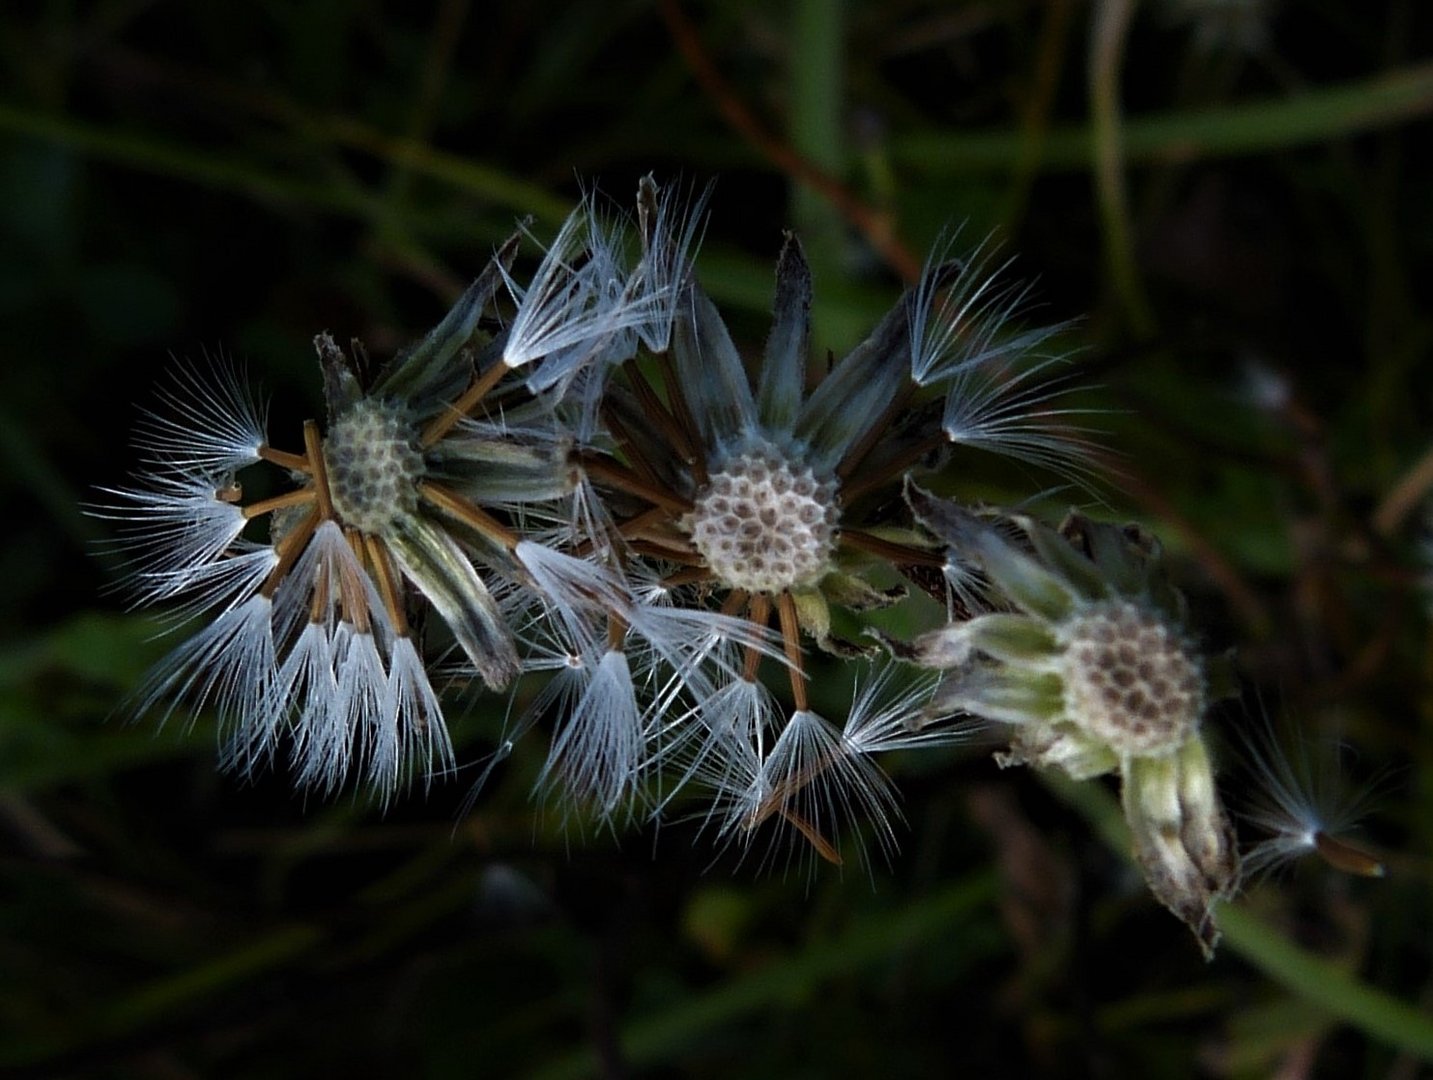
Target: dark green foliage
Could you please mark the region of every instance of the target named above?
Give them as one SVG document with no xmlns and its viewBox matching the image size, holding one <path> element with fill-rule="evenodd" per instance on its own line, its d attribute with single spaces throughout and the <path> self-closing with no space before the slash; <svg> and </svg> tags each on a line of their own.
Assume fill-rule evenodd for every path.
<svg viewBox="0 0 1433 1080">
<path fill-rule="evenodd" d="M 8 530 L 0 567 L 0 1074 L 24 1076 L 920 1076 L 1261 1076 L 1292 1060 L 1328 1077 L 1411 1075 L 1433 1058 L 1433 701 L 1419 462 L 1433 440 L 1433 307 L 1414 285 L 1433 263 L 1433 161 L 1427 152 L 1433 18 L 1417 0 L 1141 4 L 1114 68 L 1124 105 L 1123 144 L 1097 141 L 1088 46 L 1093 5 L 792 0 L 704 6 L 634 3 L 101 2 L 13 6 L 0 16 L 0 492 Z M 718 181 L 699 268 L 746 355 L 760 355 L 784 228 L 802 233 L 814 280 L 814 356 L 842 355 L 899 293 L 900 251 L 917 266 L 945 226 L 1000 233 L 1038 287 L 1041 322 L 1086 316 L 1065 336 L 1115 459 L 1091 517 L 1139 521 L 1158 534 L 1209 652 L 1237 647 L 1251 707 L 1289 714 L 1308 739 L 1356 746 L 1351 785 L 1390 775 L 1364 838 L 1387 858 L 1388 878 L 1370 882 L 1309 865 L 1244 895 L 1209 966 L 1124 862 L 1103 790 L 1053 792 L 972 752 L 896 760 L 909 830 L 889 872 L 785 878 L 713 853 L 696 822 L 590 836 L 529 801 L 541 749 L 521 742 L 466 810 L 471 771 L 377 810 L 360 795 L 306 805 L 280 775 L 246 785 L 216 773 L 213 725 L 128 723 L 123 700 L 170 642 L 105 590 L 118 573 L 80 504 L 134 466 L 126 435 L 170 355 L 235 354 L 273 400 L 276 432 L 321 410 L 312 337 L 361 338 L 378 360 L 434 322 L 526 215 L 546 238 L 588 181 L 625 203 L 651 171 Z M 775 141 L 828 171 L 847 200 L 824 198 L 722 118 L 734 101 Z M 974 454 L 960 485 L 1000 503 L 1027 497 L 1026 471 Z M 453 726 L 471 761 L 499 738 L 506 701 L 477 694 Z M 730 99 L 695 80 L 672 32 L 700 43 Z M 1123 200 L 1092 167 L 1101 149 L 1125 164 Z M 1084 494 L 1066 489 L 1046 503 L 1056 519 Z M 1234 7 L 1252 13 L 1234 28 L 1210 21 Z"/>
</svg>

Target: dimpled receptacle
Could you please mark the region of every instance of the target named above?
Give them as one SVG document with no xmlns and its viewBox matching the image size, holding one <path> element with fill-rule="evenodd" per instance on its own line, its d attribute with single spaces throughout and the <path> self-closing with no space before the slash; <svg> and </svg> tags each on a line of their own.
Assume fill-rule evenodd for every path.
<svg viewBox="0 0 1433 1080">
<path fill-rule="evenodd" d="M 1155 612 L 1124 601 L 1102 604 L 1074 618 L 1067 630 L 1065 685 L 1067 711 L 1073 722 L 1123 756 L 1158 756 L 1176 751 L 1195 729 L 1206 705 L 1202 666 L 1175 629 Z"/>
<path fill-rule="evenodd" d="M 694 545 L 718 580 L 726 586 L 755 593 L 772 593 L 816 582 L 829 570 L 836 542 L 839 519 L 835 477 L 820 478 L 811 468 L 766 445 L 726 458 L 699 493 L 687 521 Z"/>
<path fill-rule="evenodd" d="M 415 446 L 413 430 L 395 406 L 380 401 L 362 400 L 334 422 L 325 442 L 323 453 L 334 511 L 344 524 L 369 533 L 381 533 L 396 517 L 415 511 L 418 499 L 417 483 L 426 472 L 422 456 Z"/>
</svg>

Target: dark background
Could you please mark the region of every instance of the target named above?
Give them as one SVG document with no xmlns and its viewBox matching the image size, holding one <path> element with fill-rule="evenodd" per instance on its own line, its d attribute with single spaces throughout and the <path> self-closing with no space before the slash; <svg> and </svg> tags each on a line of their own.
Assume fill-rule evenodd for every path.
<svg viewBox="0 0 1433 1080">
<path fill-rule="evenodd" d="M 987 2 L 439 3 L 118 1 L 8 4 L 0 18 L 0 492 L 7 535 L 0 562 L 0 1075 L 153 1077 L 379 1075 L 824 1077 L 954 1075 L 1415 1077 L 1433 1056 L 1433 723 L 1423 498 L 1430 476 L 1429 272 L 1432 252 L 1433 15 L 1422 2 L 1146 2 L 1129 18 L 1123 51 L 1091 51 L 1092 26 L 1120 26 L 1120 4 Z M 169 642 L 112 592 L 117 570 L 79 504 L 127 478 L 136 408 L 174 356 L 234 355 L 272 399 L 273 432 L 290 432 L 319 405 L 311 336 L 326 328 L 383 356 L 429 327 L 521 215 L 549 236 L 585 184 L 625 201 L 645 172 L 717 184 L 700 268 L 743 345 L 759 349 L 782 228 L 801 231 L 817 278 L 816 343 L 840 351 L 855 341 L 947 227 L 998 234 L 1038 286 L 1041 319 L 1082 318 L 1070 336 L 1107 444 L 1126 457 L 1097 500 L 1073 490 L 1049 500 L 1158 531 L 1207 647 L 1238 648 L 1249 700 L 1215 718 L 1226 729 L 1266 712 L 1291 726 L 1352 794 L 1377 789 L 1361 838 L 1387 856 L 1388 877 L 1370 882 L 1309 865 L 1247 890 L 1225 948 L 1210 965 L 1094 825 L 1110 802 L 1056 793 L 1025 772 L 1000 773 L 981 749 L 893 761 L 908 822 L 890 866 L 782 876 L 719 857 L 689 823 L 611 835 L 564 822 L 529 797 L 544 741 L 532 736 L 465 813 L 472 770 L 379 812 L 360 794 L 324 806 L 273 775 L 249 784 L 217 773 L 214 725 L 128 723 L 121 699 Z M 951 482 L 974 498 L 1024 500 L 1051 479 L 976 470 Z M 489 744 L 500 703 L 479 699 L 454 714 L 466 761 Z"/>
</svg>

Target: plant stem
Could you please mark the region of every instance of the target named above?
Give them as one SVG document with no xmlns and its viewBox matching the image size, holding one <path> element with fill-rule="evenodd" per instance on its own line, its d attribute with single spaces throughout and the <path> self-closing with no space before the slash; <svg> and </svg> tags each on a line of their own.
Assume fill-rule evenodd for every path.
<svg viewBox="0 0 1433 1080">
<path fill-rule="evenodd" d="M 1350 135 L 1398 126 L 1433 113 L 1433 61 L 1360 80 L 1273 100 L 1220 108 L 1167 112 L 1125 120 L 1122 131 L 1124 165 L 1178 163 L 1269 152 L 1299 146 L 1324 143 Z M 1025 153 L 1025 135 L 1015 128 L 975 133 L 908 134 L 891 138 L 890 151 L 899 165 L 929 175 L 961 175 L 1010 171 Z M 1050 129 L 1042 141 L 1038 170 L 1046 172 L 1074 172 L 1090 168 L 1094 154 L 1093 129 L 1083 125 L 1064 125 Z"/>
<path fill-rule="evenodd" d="M 1433 1016 L 1383 991 L 1359 981 L 1353 974 L 1292 942 L 1275 929 L 1236 905 L 1223 904 L 1217 914 L 1225 946 L 1277 983 L 1369 1036 L 1423 1060 L 1433 1061 Z M 1109 846 L 1129 858 L 1131 851 L 1129 836 L 1120 807 L 1108 790 L 1092 782 L 1078 783 L 1048 771 L 1040 778 L 1065 802 L 1082 815 Z"/>
</svg>

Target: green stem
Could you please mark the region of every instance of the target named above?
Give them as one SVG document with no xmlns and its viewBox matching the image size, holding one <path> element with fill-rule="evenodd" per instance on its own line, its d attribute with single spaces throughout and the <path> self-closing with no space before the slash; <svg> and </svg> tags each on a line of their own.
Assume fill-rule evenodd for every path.
<svg viewBox="0 0 1433 1080">
<path fill-rule="evenodd" d="M 890 959 L 895 953 L 947 933 L 967 922 L 974 911 L 993 902 L 998 886 L 993 875 L 981 873 L 930 897 L 922 898 L 893 913 L 865 917 L 837 940 L 815 946 L 783 963 L 768 965 L 741 977 L 725 981 L 714 991 L 681 1001 L 669 1009 L 628 1024 L 620 1035 L 625 1063 L 635 1068 L 667 1061 L 722 1024 L 816 992 L 824 981 Z M 532 1074 L 532 1080 L 566 1080 L 598 1073 L 596 1052 L 588 1049 L 556 1059 Z"/>
<path fill-rule="evenodd" d="M 1420 1059 L 1433 1061 L 1433 1016 L 1383 991 L 1361 982 L 1347 971 L 1286 939 L 1280 932 L 1237 906 L 1225 903 L 1217 913 L 1226 946 L 1278 984 L 1370 1036 Z M 1094 782 L 1077 783 L 1054 773 L 1041 773 L 1041 778 L 1061 799 L 1081 814 L 1109 846 L 1128 857 L 1131 851 L 1129 835 L 1118 802 L 1108 790 Z"/>
<path fill-rule="evenodd" d="M 405 166 L 414 172 L 447 183 L 454 188 L 534 217 L 548 224 L 560 223 L 571 209 L 568 202 L 503 172 L 467 158 L 435 149 L 422 140 L 388 135 L 354 120 L 341 117 L 315 122 L 314 133 L 343 146 L 364 151 L 388 163 Z"/>
<path fill-rule="evenodd" d="M 843 0 L 793 0 L 789 63 L 789 138 L 793 149 L 830 177 L 842 177 L 845 164 L 842 114 L 844 58 Z M 816 281 L 839 281 L 845 225 L 840 214 L 823 194 L 797 181 L 792 192 L 792 215 Z M 848 340 L 833 337 L 827 311 L 829 304 L 818 299 L 813 314 L 815 339 L 837 348 Z"/>
<path fill-rule="evenodd" d="M 1272 927 L 1241 908 L 1226 904 L 1217 913 L 1226 945 L 1284 987 L 1374 1037 L 1426 1061 L 1433 1061 L 1433 1016 L 1352 978 L 1346 970 L 1292 943 Z"/>
<path fill-rule="evenodd" d="M 296 925 L 276 930 L 238 948 L 176 975 L 160 979 L 116 1001 L 100 1012 L 78 1037 L 16 1041 L 0 1050 L 0 1065 L 14 1067 L 36 1066 L 109 1040 L 120 1038 L 168 1018 L 177 1010 L 193 1009 L 213 996 L 236 987 L 284 965 L 322 941 L 323 934 L 312 926 Z"/>
<path fill-rule="evenodd" d="M 1127 119 L 1122 127 L 1123 159 L 1126 165 L 1178 163 L 1269 151 L 1328 142 L 1345 136 L 1397 126 L 1433 112 L 1433 61 L 1353 82 L 1307 91 L 1290 97 L 1219 108 L 1178 111 Z M 979 133 L 908 134 L 891 139 L 891 154 L 901 167 L 936 176 L 1011 171 L 1026 151 L 1025 133 L 1013 129 Z M 1088 170 L 1094 159 L 1094 135 L 1090 126 L 1068 125 L 1050 129 L 1041 143 L 1039 169 L 1047 173 Z"/>
<path fill-rule="evenodd" d="M 118 1035 L 172 1014 L 175 1010 L 193 1007 L 199 1001 L 281 966 L 313 947 L 323 938 L 321 932 L 312 926 L 297 925 L 274 931 L 237 949 L 180 974 L 159 980 L 118 1001 L 103 1014 L 100 1025 L 105 1034 Z"/>
<path fill-rule="evenodd" d="M 1094 12 L 1088 69 L 1095 182 L 1102 221 L 1107 269 L 1134 333 L 1143 339 L 1152 336 L 1156 326 L 1139 278 L 1124 173 L 1120 87 L 1125 41 L 1136 0 L 1099 0 Z"/>
<path fill-rule="evenodd" d="M 843 167 L 841 106 L 843 59 L 843 25 L 841 0 L 794 0 L 790 63 L 790 137 L 793 149 L 831 176 L 839 176 Z M 823 239 L 839 237 L 840 219 L 819 193 L 800 185 L 794 195 L 796 219 L 804 237 L 812 229 Z M 815 236 L 804 241 L 809 250 L 815 241 Z"/>
<path fill-rule="evenodd" d="M 182 148 L 150 136 L 102 128 L 64 117 L 0 103 L 0 129 L 68 146 L 80 152 L 219 189 L 235 191 L 264 201 L 295 202 L 369 218 L 374 212 L 374 199 L 330 184 L 311 183 L 270 172 L 240 160 Z M 407 166 L 415 172 L 442 181 L 459 190 L 550 223 L 562 221 L 570 207 L 563 200 L 487 166 L 433 148 L 418 140 L 390 136 L 355 121 L 338 118 L 302 121 L 303 134 L 367 152 L 389 164 Z"/>
<path fill-rule="evenodd" d="M 342 179 L 319 183 L 303 181 L 238 160 L 180 147 L 148 135 L 110 130 L 60 116 L 20 109 L 0 102 L 0 129 L 56 144 L 102 160 L 244 196 L 263 203 L 307 206 L 368 222 L 383 221 L 388 244 L 395 244 L 398 226 L 405 224 L 424 237 L 489 241 L 505 239 L 512 231 L 508 222 L 488 235 L 471 215 L 462 218 L 414 206 L 388 207 L 367 191 Z M 365 127 L 335 120 L 331 140 L 369 151 L 386 160 L 408 160 L 419 171 L 466 193 L 483 193 L 495 201 L 548 222 L 561 221 L 570 207 L 563 201 L 476 164 L 417 143 L 380 135 Z M 767 311 L 770 305 L 769 264 L 709 248 L 702 253 L 703 283 L 714 299 L 752 311 Z M 834 340 L 849 341 L 883 309 L 884 299 L 877 289 L 851 294 L 840 309 L 827 308 L 826 321 Z M 411 263 L 436 266 L 417 245 L 401 249 Z"/>
</svg>

